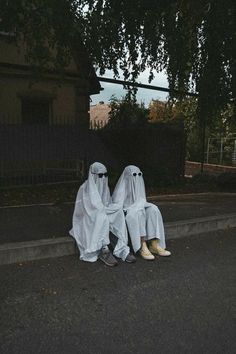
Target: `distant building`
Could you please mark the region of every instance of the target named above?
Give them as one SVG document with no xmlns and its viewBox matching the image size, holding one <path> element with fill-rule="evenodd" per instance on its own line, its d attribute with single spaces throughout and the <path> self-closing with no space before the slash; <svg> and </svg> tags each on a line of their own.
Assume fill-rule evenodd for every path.
<svg viewBox="0 0 236 354">
<path fill-rule="evenodd" d="M 85 49 L 82 45 L 74 51 L 73 58 L 68 66 L 65 70 L 65 75 L 61 81 L 58 73 L 54 70 L 50 70 L 44 74 L 36 81 L 30 66 L 25 57 L 26 52 L 24 42 L 17 46 L 15 44 L 8 41 L 9 34 L 1 32 L 0 38 L 0 124 L 20 124 L 25 125 L 38 123 L 51 125 L 55 123 L 59 124 L 63 122 L 67 124 L 79 123 L 89 126 L 89 111 L 90 95 L 100 93 L 101 87 L 94 70 L 89 60 Z"/>
<path fill-rule="evenodd" d="M 108 122 L 109 117 L 109 113 L 111 109 L 109 104 L 106 104 L 102 101 L 98 103 L 98 104 L 90 106 L 90 125 L 95 128 L 98 127 L 100 127 L 106 125 Z"/>
</svg>

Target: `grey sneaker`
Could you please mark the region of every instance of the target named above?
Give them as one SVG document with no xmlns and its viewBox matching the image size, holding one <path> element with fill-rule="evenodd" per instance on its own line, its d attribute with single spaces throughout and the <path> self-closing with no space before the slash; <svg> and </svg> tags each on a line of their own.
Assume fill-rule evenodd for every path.
<svg viewBox="0 0 236 354">
<path fill-rule="evenodd" d="M 108 248 L 104 249 L 102 249 L 99 255 L 99 259 L 103 262 L 108 266 L 113 267 L 118 265 L 118 262 L 117 261 L 112 254 Z"/>
<path fill-rule="evenodd" d="M 135 263 L 136 261 L 136 259 L 134 255 L 130 253 L 129 253 L 126 258 L 125 261 L 125 262 L 130 263 Z"/>
</svg>

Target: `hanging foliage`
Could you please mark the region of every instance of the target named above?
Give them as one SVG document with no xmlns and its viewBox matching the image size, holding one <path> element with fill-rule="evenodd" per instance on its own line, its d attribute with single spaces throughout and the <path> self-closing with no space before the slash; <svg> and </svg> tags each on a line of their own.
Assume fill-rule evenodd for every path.
<svg viewBox="0 0 236 354">
<path fill-rule="evenodd" d="M 13 33 L 16 41 L 23 38 L 28 47 L 28 60 L 41 66 L 52 65 L 62 67 L 68 63 L 71 46 L 75 47 L 80 40 L 84 43 L 91 60 L 103 75 L 106 69 L 112 69 L 116 78 L 122 73 L 125 79 L 136 80 L 139 74 L 148 68 L 150 73 L 149 79 L 150 83 L 157 73 L 164 70 L 168 77 L 170 89 L 176 89 L 181 91 L 192 90 L 199 93 L 198 111 L 200 119 L 203 115 L 206 122 L 211 121 L 215 114 L 225 107 L 230 101 L 235 103 L 236 89 L 235 75 L 236 65 L 236 51 L 235 0 L 229 0 L 118 0 L 17 0 L 13 1 L 1 0 L 0 5 L 0 31 Z M 56 49 L 58 53 L 55 58 L 52 54 L 52 49 Z"/>
</svg>

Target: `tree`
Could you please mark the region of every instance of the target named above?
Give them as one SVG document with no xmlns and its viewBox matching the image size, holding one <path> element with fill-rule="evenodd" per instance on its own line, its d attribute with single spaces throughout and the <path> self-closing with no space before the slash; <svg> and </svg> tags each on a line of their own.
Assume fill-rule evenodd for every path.
<svg viewBox="0 0 236 354">
<path fill-rule="evenodd" d="M 165 119 L 166 106 L 166 102 L 159 100 L 152 100 L 149 104 L 149 122 L 151 122 L 164 121 Z"/>
<path fill-rule="evenodd" d="M 0 0 L 0 34 L 5 34 L 5 39 L 18 44 L 23 41 L 26 47 L 26 60 L 36 68 L 44 70 L 50 68 L 61 69 L 68 65 L 71 58 L 71 48 L 77 29 L 77 23 L 75 27 L 75 8 L 73 8 L 73 2 L 62 0 L 18 0 L 14 1 Z"/>
<path fill-rule="evenodd" d="M 121 69 L 126 79 L 136 79 L 139 73 L 148 67 L 150 71 L 150 82 L 156 72 L 166 70 L 168 77 L 170 89 L 176 89 L 183 91 L 193 88 L 200 94 L 198 112 L 199 120 L 208 122 L 236 96 L 235 70 L 236 66 L 235 54 L 236 50 L 235 45 L 236 41 L 235 34 L 235 2 L 230 0 L 225 2 L 221 0 L 200 1 L 188 0 L 155 1 L 149 0 L 121 1 L 107 0 L 87 1 L 88 8 L 84 17 L 83 28 L 85 44 L 103 74 L 106 68 L 111 68 L 118 77 Z M 81 9 L 86 2 L 80 0 Z M 98 45 L 94 46 L 95 41 Z"/>
<path fill-rule="evenodd" d="M 154 100 L 149 104 L 149 120 L 151 123 L 160 122 L 174 122 L 183 121 L 186 134 L 187 142 L 186 146 L 187 158 L 198 161 L 200 159 L 201 151 L 201 145 L 199 142 L 199 128 L 197 122 L 197 99 L 192 97 L 187 97 L 182 100 L 169 102 L 170 101 L 162 102 L 164 101 Z"/>
<path fill-rule="evenodd" d="M 135 80 L 143 70 L 150 68 L 150 82 L 156 73 L 165 70 L 168 76 L 170 89 L 176 89 L 180 91 L 195 90 L 199 93 L 198 106 L 198 116 L 203 129 L 230 101 L 235 107 L 236 87 L 235 75 L 236 63 L 235 0 L 171 0 L 167 1 L 159 0 L 29 0 L 1 0 L 0 7 L 1 20 L 0 30 L 14 33 L 15 39 L 23 38 L 27 43 L 29 60 L 45 66 L 48 61 L 54 64 L 63 67 L 68 60 L 71 47 L 75 46 L 80 40 L 84 43 L 93 62 L 103 75 L 106 69 L 112 69 L 115 77 L 119 77 L 120 70 L 124 75 L 125 79 Z M 52 52 L 53 47 L 57 49 L 59 54 L 54 58 Z"/>
<path fill-rule="evenodd" d="M 103 129 L 125 129 L 131 127 L 144 127 L 148 121 L 148 112 L 149 112 L 147 108 L 145 108 L 144 104 L 138 104 L 135 99 L 135 98 L 128 95 L 120 100 L 119 100 L 113 96 L 110 101 L 110 108 L 108 124 Z"/>
<path fill-rule="evenodd" d="M 199 132 L 200 128 L 198 123 L 197 110 L 197 98 L 189 97 L 180 101 L 170 102 L 166 101 L 166 102 L 155 100 L 151 101 L 149 108 L 149 120 L 151 123 L 160 122 L 175 122 L 179 120 L 183 121 L 187 139 L 186 152 L 187 150 L 187 159 L 194 161 L 201 161 L 201 140 L 199 140 Z M 236 131 L 236 123 L 233 119 L 233 104 L 228 104 L 225 110 L 221 111 L 209 124 L 206 129 L 206 139 L 214 137 L 216 138 L 231 137 Z"/>
</svg>

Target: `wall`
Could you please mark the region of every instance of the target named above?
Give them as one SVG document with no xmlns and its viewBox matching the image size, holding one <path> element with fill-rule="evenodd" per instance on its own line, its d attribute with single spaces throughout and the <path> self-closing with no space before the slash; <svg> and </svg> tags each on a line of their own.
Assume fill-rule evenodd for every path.
<svg viewBox="0 0 236 354">
<path fill-rule="evenodd" d="M 1 106 L 0 122 L 5 122 L 7 116 L 8 123 L 21 123 L 21 96 L 23 95 L 27 96 L 34 94 L 40 96 L 47 96 L 51 97 L 52 101 L 52 108 L 54 116 L 62 117 L 66 115 L 70 120 L 76 116 L 76 100 L 78 99 L 76 96 L 76 91 L 73 85 L 66 83 L 60 87 L 53 82 L 41 82 L 30 85 L 28 80 L 22 78 L 18 79 L 5 77 L 0 79 L 1 88 L 0 91 L 0 108 Z"/>
<path fill-rule="evenodd" d="M 205 172 L 214 175 L 218 175 L 225 172 L 232 172 L 236 173 L 236 167 L 226 166 L 212 164 L 208 164 L 204 163 L 203 170 Z M 201 163 L 197 162 L 187 161 L 185 163 L 185 175 L 192 176 L 201 173 Z"/>
<path fill-rule="evenodd" d="M 14 42 L 10 43 L 6 35 L 0 35 L 0 44 L 1 60 L 0 58 L 1 63 L 8 63 L 20 65 L 29 65 L 25 58 L 26 52 L 26 48 L 24 43 L 22 42 L 16 46 Z M 78 63 L 77 63 L 72 59 L 67 68 L 67 72 L 75 73 L 78 74 Z"/>
<path fill-rule="evenodd" d="M 0 123 L 16 123 L 21 124 L 21 97 L 26 96 L 49 97 L 52 106 L 51 123 L 55 122 L 63 124 L 66 122 L 70 124 L 76 121 L 89 127 L 89 85 L 88 78 L 85 77 L 81 67 L 81 73 L 77 70 L 81 66 L 72 60 L 66 71 L 66 74 L 62 81 L 55 73 L 47 73 L 37 81 L 31 72 L 24 56 L 25 52 L 23 42 L 19 49 L 13 44 L 6 43 L 0 36 L 0 50 L 1 54 L 0 63 Z"/>
</svg>

